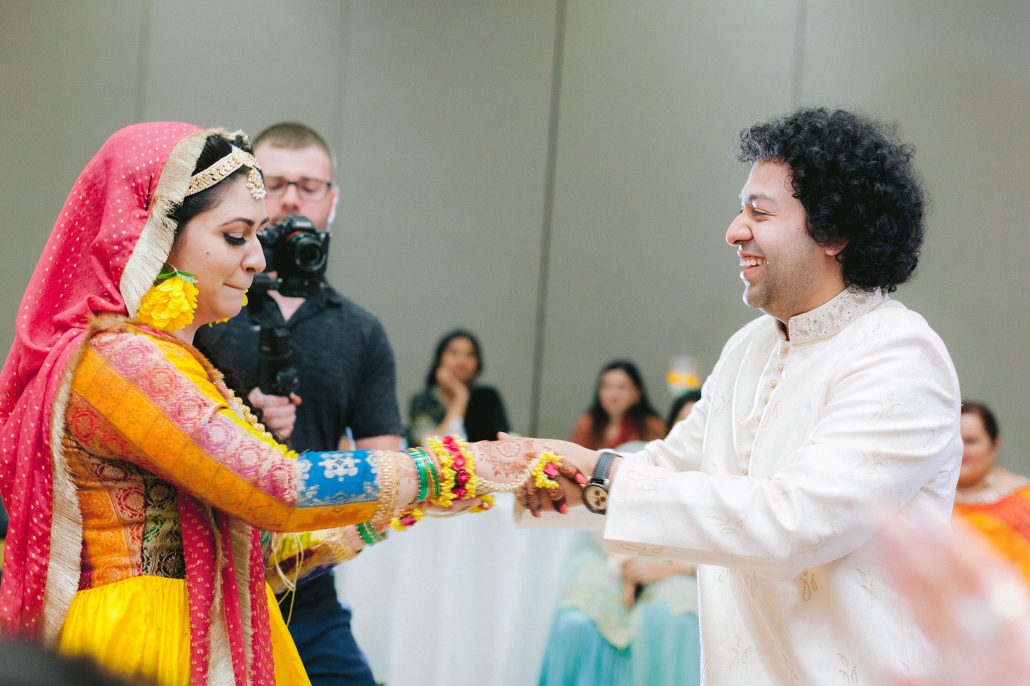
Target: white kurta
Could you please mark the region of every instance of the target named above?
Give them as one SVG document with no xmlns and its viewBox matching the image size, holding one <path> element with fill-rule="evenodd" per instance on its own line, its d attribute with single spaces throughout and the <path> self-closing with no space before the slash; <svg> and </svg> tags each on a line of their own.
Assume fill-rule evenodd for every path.
<svg viewBox="0 0 1030 686">
<path fill-rule="evenodd" d="M 704 683 L 716 686 L 783 684 L 880 684 L 885 669 L 922 672 L 929 658 L 924 640 L 878 570 L 871 544 L 882 508 L 916 508 L 948 527 L 962 451 L 959 430 L 960 393 L 956 374 L 944 344 L 922 317 L 880 293 L 845 291 L 823 306 L 789 321 L 789 341 L 778 322 L 767 316 L 751 322 L 729 339 L 694 411 L 663 440 L 655 441 L 624 461 L 613 484 L 604 535 L 610 551 L 698 561 Z"/>
</svg>

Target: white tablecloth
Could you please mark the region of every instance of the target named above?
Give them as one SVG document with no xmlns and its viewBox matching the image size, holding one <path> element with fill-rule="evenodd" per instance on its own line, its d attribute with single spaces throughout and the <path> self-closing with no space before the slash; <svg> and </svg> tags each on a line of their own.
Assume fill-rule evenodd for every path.
<svg viewBox="0 0 1030 686">
<path fill-rule="evenodd" d="M 376 679 L 390 686 L 529 686 L 536 684 L 552 617 L 559 598 L 559 576 L 572 534 L 571 530 L 515 529 L 512 523 L 513 500 L 510 495 L 501 495 L 495 508 L 480 515 L 469 514 L 451 519 L 426 519 L 405 532 L 392 531 L 388 541 L 363 552 L 358 558 L 335 569 L 338 597 L 353 608 L 353 634 L 367 655 Z"/>
</svg>

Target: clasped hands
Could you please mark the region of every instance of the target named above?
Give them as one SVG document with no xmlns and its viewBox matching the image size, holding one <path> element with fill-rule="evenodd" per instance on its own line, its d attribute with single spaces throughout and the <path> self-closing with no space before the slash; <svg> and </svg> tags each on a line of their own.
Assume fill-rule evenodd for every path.
<svg viewBox="0 0 1030 686">
<path fill-rule="evenodd" d="M 518 501 L 537 518 L 546 507 L 564 515 L 570 506 L 581 504 L 580 491 L 597 458 L 597 453 L 567 441 L 547 439 L 519 438 L 500 432 L 496 441 L 481 441 L 470 445 L 475 458 L 479 484 L 476 497 L 465 500 L 455 500 L 449 508 L 429 507 L 433 514 L 449 513 L 463 511 L 479 504 L 479 496 L 499 492 L 514 492 Z"/>
<path fill-rule="evenodd" d="M 471 445 L 477 461 L 477 472 L 483 485 L 476 492 L 481 495 L 504 491 L 515 492 L 519 503 L 538 518 L 546 505 L 564 515 L 568 507 L 581 504 L 580 490 L 597 461 L 598 453 L 567 441 L 550 439 L 518 438 L 499 432 L 497 441 L 481 441 Z M 264 424 L 284 442 L 291 435 L 296 419 L 296 408 L 302 400 L 293 393 L 288 397 L 265 395 L 256 387 L 248 396 L 252 405 L 261 411 Z M 480 496 L 463 500 L 456 500 L 448 508 L 426 503 L 425 510 L 435 515 L 457 514 L 483 505 Z M 532 469 L 549 452 L 562 459 L 554 462 L 554 468 L 544 466 L 546 480 L 533 473 Z"/>
</svg>

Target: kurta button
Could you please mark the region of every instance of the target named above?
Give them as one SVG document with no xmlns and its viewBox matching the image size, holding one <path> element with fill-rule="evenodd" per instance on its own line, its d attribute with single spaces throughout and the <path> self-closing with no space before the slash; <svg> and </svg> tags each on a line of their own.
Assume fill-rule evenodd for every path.
<svg viewBox="0 0 1030 686">
<path fill-rule="evenodd" d="M 774 388 L 778 385 L 778 381 L 775 378 L 770 381 L 770 386 Z"/>
<path fill-rule="evenodd" d="M 743 468 L 741 473 L 745 476 L 749 475 L 749 470 L 746 466 L 745 468 Z"/>
<path fill-rule="evenodd" d="M 768 404 L 771 396 L 765 395 L 762 399 L 763 404 Z"/>
<path fill-rule="evenodd" d="M 752 454 L 752 452 L 750 449 L 745 452 L 745 457 L 750 458 Z"/>
<path fill-rule="evenodd" d="M 778 369 L 776 370 L 782 372 L 784 369 L 784 364 L 782 363 L 778 363 L 776 368 Z"/>
</svg>

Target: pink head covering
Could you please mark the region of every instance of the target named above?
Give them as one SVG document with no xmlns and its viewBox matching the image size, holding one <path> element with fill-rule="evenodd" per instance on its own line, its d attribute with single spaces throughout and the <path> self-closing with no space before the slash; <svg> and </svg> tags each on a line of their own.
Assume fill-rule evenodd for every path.
<svg viewBox="0 0 1030 686">
<path fill-rule="evenodd" d="M 28 285 L 19 310 L 15 339 L 0 376 L 0 494 L 10 514 L 5 567 L 0 595 L 0 626 L 5 634 L 39 635 L 45 606 L 56 600 L 66 611 L 70 598 L 48 598 L 48 594 L 57 590 L 48 583 L 48 570 L 53 556 L 78 555 L 79 542 L 73 550 L 55 550 L 54 546 L 68 543 L 57 540 L 55 508 L 62 509 L 59 498 L 68 494 L 53 494 L 52 442 L 56 435 L 51 424 L 56 408 L 64 400 L 62 392 L 69 361 L 82 342 L 90 316 L 103 313 L 134 314 L 140 299 L 158 273 L 170 248 L 175 225 L 166 217 L 172 203 L 180 202 L 206 136 L 198 127 L 182 123 L 153 123 L 130 126 L 112 135 L 79 176 L 66 201 Z M 81 523 L 73 493 L 71 512 L 59 513 Z M 177 170 L 170 159 L 174 150 L 180 158 Z M 48 627 L 48 634 L 60 628 Z"/>
<path fill-rule="evenodd" d="M 56 640 L 79 583 L 82 527 L 77 496 L 64 459 L 62 440 L 70 374 L 93 315 L 110 313 L 135 317 L 141 298 L 153 284 L 172 247 L 176 225 L 168 215 L 182 202 L 198 159 L 210 134 L 235 137 L 220 129 L 202 130 L 190 124 L 164 122 L 132 125 L 113 134 L 79 176 L 61 212 L 29 284 L 19 310 L 16 339 L 0 375 L 0 493 L 10 514 L 3 581 L 0 591 L 0 633 Z M 182 490 L 177 494 L 185 551 L 191 640 L 190 665 L 192 683 L 225 682 L 227 668 L 238 683 L 264 684 L 274 680 L 258 531 L 208 508 Z M 215 642 L 211 625 L 223 622 L 211 614 L 221 604 L 226 624 L 237 628 Z"/>
</svg>

